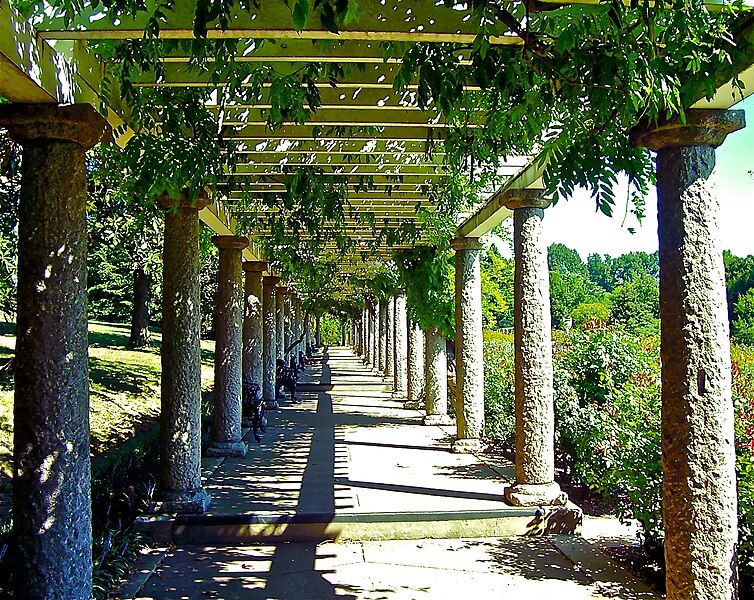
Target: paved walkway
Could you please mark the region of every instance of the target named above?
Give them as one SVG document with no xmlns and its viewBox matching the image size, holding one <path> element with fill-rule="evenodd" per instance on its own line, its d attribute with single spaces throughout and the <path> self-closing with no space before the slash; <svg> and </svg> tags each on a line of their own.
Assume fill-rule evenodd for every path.
<svg viewBox="0 0 754 600">
<path fill-rule="evenodd" d="M 209 515 L 236 513 L 258 514 L 267 511 L 284 514 L 313 513 L 444 511 L 503 509 L 502 492 L 507 480 L 512 476 L 512 467 L 506 464 L 503 477 L 473 455 L 454 454 L 448 451 L 454 428 L 424 427 L 419 424 L 421 413 L 403 409 L 401 403 L 392 401 L 383 380 L 366 370 L 361 361 L 350 352 L 341 348 L 328 349 L 325 362 L 310 369 L 298 394 L 301 403 L 284 405 L 279 414 L 269 413 L 271 428 L 260 446 L 254 447 L 245 459 L 225 459 L 209 480 L 208 490 L 212 497 Z"/>
<path fill-rule="evenodd" d="M 123 597 L 171 599 L 185 598 L 280 599 L 464 598 L 569 599 L 605 598 L 642 599 L 655 596 L 580 536 L 460 538 L 481 519 L 505 524 L 518 513 L 502 502 L 502 490 L 511 474 L 511 464 L 489 464 L 472 455 L 457 455 L 448 451 L 453 429 L 420 426 L 420 412 L 406 410 L 392 400 L 382 379 L 369 371 L 348 349 L 332 348 L 325 353 L 323 363 L 311 368 L 297 404 L 288 404 L 270 417 L 270 428 L 261 445 L 254 447 L 246 458 L 207 462 L 207 486 L 214 502 L 206 521 L 218 523 L 222 534 L 227 534 L 228 524 L 238 517 L 272 522 L 283 518 L 310 521 L 365 521 L 360 529 L 339 528 L 335 535 L 288 543 L 208 543 L 189 537 L 194 544 L 158 549 L 145 557 L 143 569 L 124 590 Z M 455 518 L 458 530 L 431 529 Z M 415 536 L 417 531 L 428 537 L 445 537 L 457 539 L 391 539 Z"/>
</svg>

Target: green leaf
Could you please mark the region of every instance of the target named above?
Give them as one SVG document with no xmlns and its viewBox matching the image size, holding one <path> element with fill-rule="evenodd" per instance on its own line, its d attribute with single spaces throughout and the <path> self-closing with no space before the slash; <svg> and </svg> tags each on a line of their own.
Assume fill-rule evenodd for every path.
<svg viewBox="0 0 754 600">
<path fill-rule="evenodd" d="M 304 29 L 310 13 L 310 6 L 308 0 L 296 0 L 292 12 L 292 22 L 295 29 L 300 32 Z"/>
</svg>

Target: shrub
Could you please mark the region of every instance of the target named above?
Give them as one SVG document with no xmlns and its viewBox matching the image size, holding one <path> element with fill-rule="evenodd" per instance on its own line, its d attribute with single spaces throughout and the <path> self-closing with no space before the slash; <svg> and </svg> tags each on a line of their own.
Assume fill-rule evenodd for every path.
<svg viewBox="0 0 754 600">
<path fill-rule="evenodd" d="M 661 538 L 660 390 L 658 349 L 655 340 L 643 342 L 633 336 L 613 331 L 575 332 L 562 353 L 556 357 L 556 412 L 559 450 L 570 464 L 574 479 L 613 500 L 619 517 L 623 519 L 636 518 L 642 526 L 645 545 L 652 550 L 659 550 Z"/>
<path fill-rule="evenodd" d="M 515 444 L 514 378 L 513 335 L 496 332 L 486 331 L 484 335 L 484 378 L 486 434 L 490 439 L 506 448 L 512 448 Z"/>
<path fill-rule="evenodd" d="M 655 335 L 659 330 L 659 283 L 654 277 L 645 274 L 636 276 L 631 280 L 616 287 L 610 295 L 610 299 L 612 307 L 611 318 L 614 323 L 620 325 L 625 330 L 638 335 Z"/>
<path fill-rule="evenodd" d="M 736 411 L 736 445 L 739 523 L 739 565 L 741 580 L 741 589 L 754 593 L 754 349 L 734 345 L 732 349 L 733 384 L 733 394 Z"/>
<path fill-rule="evenodd" d="M 735 304 L 734 313 L 735 317 L 732 324 L 733 334 L 738 342 L 754 347 L 754 288 L 750 288 L 748 291 L 740 296 Z"/>
<path fill-rule="evenodd" d="M 593 324 L 597 324 L 603 326 L 607 323 L 610 317 L 611 311 L 609 306 L 602 302 L 588 302 L 580 304 L 577 308 L 572 311 L 571 316 L 574 326 L 585 328 L 586 325 Z"/>
</svg>

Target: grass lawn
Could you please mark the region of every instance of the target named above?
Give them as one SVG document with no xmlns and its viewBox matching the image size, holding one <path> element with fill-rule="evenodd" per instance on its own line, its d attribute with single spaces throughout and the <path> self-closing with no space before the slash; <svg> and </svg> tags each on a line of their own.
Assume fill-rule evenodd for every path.
<svg viewBox="0 0 754 600">
<path fill-rule="evenodd" d="M 90 419 L 92 454 L 97 455 L 106 452 L 137 433 L 153 427 L 158 423 L 160 404 L 159 386 L 160 382 L 160 333 L 152 332 L 152 346 L 149 350 L 131 351 L 126 349 L 129 333 L 129 326 L 90 322 L 89 329 Z M 13 413 L 13 373 L 3 368 L 0 372 L 0 484 L 8 482 L 11 472 Z M 14 323 L 0 323 L 0 365 L 6 364 L 15 352 Z M 202 388 L 208 391 L 212 386 L 214 341 L 202 341 Z"/>
</svg>

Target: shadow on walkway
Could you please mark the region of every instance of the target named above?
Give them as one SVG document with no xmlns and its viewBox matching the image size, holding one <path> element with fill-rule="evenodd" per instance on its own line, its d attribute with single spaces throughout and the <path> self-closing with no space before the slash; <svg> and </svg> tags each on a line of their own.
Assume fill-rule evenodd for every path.
<svg viewBox="0 0 754 600">
<path fill-rule="evenodd" d="M 349 599 L 356 600 L 357 596 L 340 591 L 324 577 L 326 571 L 317 570 L 317 542 L 304 543 L 283 543 L 275 545 L 269 572 L 265 575 L 265 588 L 250 590 L 246 597 L 250 600 L 261 600 L 271 598 L 315 598 L 324 600 L 339 599 Z M 334 421 L 330 418 L 333 412 L 332 400 L 328 391 L 319 391 L 314 419 L 321 426 L 313 430 L 307 464 L 303 473 L 296 512 L 303 513 L 312 504 L 311 499 L 315 500 L 319 512 L 329 516 L 330 523 L 335 516 L 336 464 Z M 332 384 L 328 351 L 324 350 L 320 383 L 327 390 Z M 321 531 L 322 539 L 326 539 L 324 524 Z M 321 425 L 330 423 L 326 428 Z"/>
</svg>

